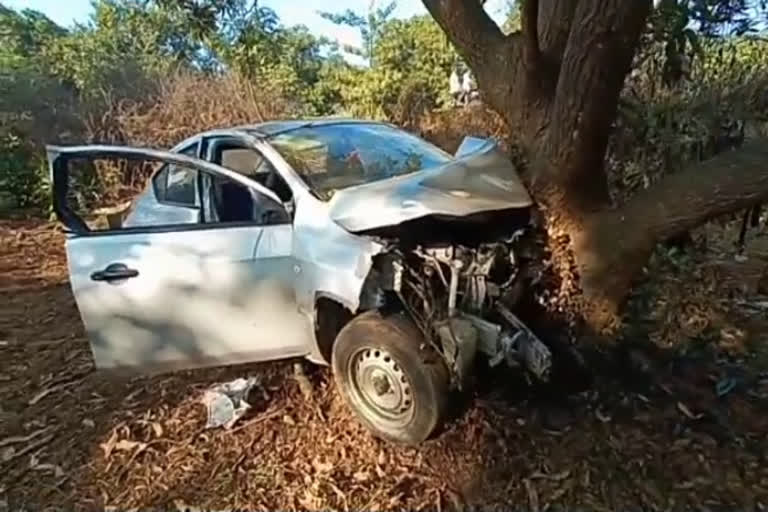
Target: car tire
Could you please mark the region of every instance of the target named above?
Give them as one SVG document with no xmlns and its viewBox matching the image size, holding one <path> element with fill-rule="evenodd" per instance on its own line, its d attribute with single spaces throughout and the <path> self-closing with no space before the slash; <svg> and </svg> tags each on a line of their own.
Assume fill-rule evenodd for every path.
<svg viewBox="0 0 768 512">
<path fill-rule="evenodd" d="M 413 445 L 426 440 L 442 422 L 446 409 L 449 390 L 449 374 L 441 356 L 425 345 L 422 334 L 411 320 L 401 313 L 385 317 L 378 312 L 365 312 L 350 321 L 338 334 L 332 350 L 332 364 L 335 381 L 346 402 L 356 414 L 362 424 L 376 436 L 386 440 Z"/>
</svg>

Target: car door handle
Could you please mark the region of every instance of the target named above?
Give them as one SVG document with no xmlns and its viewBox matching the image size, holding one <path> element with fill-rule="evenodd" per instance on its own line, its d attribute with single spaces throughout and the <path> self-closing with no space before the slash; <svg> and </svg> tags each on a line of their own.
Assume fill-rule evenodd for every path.
<svg viewBox="0 0 768 512">
<path fill-rule="evenodd" d="M 137 277 L 139 274 L 138 270 L 132 269 L 121 263 L 115 263 L 108 265 L 105 269 L 94 272 L 90 276 L 93 281 L 113 281 Z"/>
</svg>

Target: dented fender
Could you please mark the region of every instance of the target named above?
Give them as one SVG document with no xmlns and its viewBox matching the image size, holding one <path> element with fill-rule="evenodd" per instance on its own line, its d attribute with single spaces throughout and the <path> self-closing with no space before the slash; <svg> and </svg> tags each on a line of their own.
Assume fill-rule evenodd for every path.
<svg viewBox="0 0 768 512">
<path fill-rule="evenodd" d="M 302 276 L 296 280 L 296 296 L 300 311 L 310 317 L 314 326 L 315 322 L 314 311 L 316 300 L 321 297 L 329 298 L 341 304 L 352 313 L 358 312 L 360 304 L 360 294 L 364 283 L 373 265 L 373 257 L 381 252 L 385 246 L 369 238 L 349 233 L 329 218 L 327 203 L 322 202 L 306 192 L 296 198 L 296 213 L 293 225 L 293 251 L 295 262 L 294 272 Z M 324 361 L 316 342 L 313 348 L 312 360 Z"/>
</svg>

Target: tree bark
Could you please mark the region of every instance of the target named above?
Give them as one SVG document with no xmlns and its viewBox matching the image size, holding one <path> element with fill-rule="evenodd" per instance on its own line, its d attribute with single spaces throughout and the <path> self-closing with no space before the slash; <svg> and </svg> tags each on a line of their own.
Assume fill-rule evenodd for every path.
<svg viewBox="0 0 768 512">
<path fill-rule="evenodd" d="M 546 219 L 546 228 L 552 240 L 568 240 L 566 255 L 554 252 L 564 275 L 574 264 L 582 297 L 580 313 L 599 331 L 611 326 L 635 276 L 646 262 L 655 244 L 691 229 L 717 215 L 745 208 L 768 197 L 768 174 L 761 168 L 768 155 L 768 144 L 749 144 L 739 152 L 727 153 L 684 172 L 671 175 L 617 209 L 610 204 L 604 161 L 621 91 L 651 7 L 651 0 L 526 0 L 521 14 L 523 33 L 503 34 L 478 3 L 461 0 L 422 0 L 474 72 L 485 101 L 503 117 L 529 154 L 529 167 L 525 178 Z"/>
<path fill-rule="evenodd" d="M 768 199 L 768 140 L 747 141 L 740 149 L 723 153 L 711 159 L 670 175 L 653 186 L 637 194 L 620 208 L 598 212 L 587 218 L 584 227 L 573 236 L 572 248 L 580 277 L 580 284 L 589 307 L 586 313 L 591 325 L 601 327 L 608 326 L 617 313 L 625 296 L 638 272 L 647 261 L 656 244 L 680 235 L 720 215 L 745 209 Z"/>
</svg>

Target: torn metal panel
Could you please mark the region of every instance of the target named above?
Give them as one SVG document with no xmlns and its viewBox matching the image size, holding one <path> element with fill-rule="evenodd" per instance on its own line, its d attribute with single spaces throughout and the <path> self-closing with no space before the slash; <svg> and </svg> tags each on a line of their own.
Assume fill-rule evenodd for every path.
<svg viewBox="0 0 768 512">
<path fill-rule="evenodd" d="M 509 337 L 506 341 L 507 351 L 513 350 L 519 354 L 519 360 L 535 375 L 542 381 L 548 381 L 552 365 L 552 354 L 548 347 L 516 316 L 507 308 L 500 304 L 496 304 L 496 309 L 500 312 L 502 316 L 511 326 Z"/>
<path fill-rule="evenodd" d="M 460 217 L 487 211 L 526 208 L 534 204 L 511 163 L 496 145 L 487 144 L 475 152 L 453 160 L 441 166 L 397 177 L 343 189 L 336 192 L 330 202 L 330 217 L 345 229 L 356 232 L 394 225 L 425 216 L 439 215 Z"/>
<path fill-rule="evenodd" d="M 455 373 L 460 388 L 471 373 L 479 340 L 479 333 L 470 320 L 462 317 L 452 317 L 445 321 L 436 323 L 435 328 L 443 348 L 443 354 L 448 365 Z"/>
</svg>

